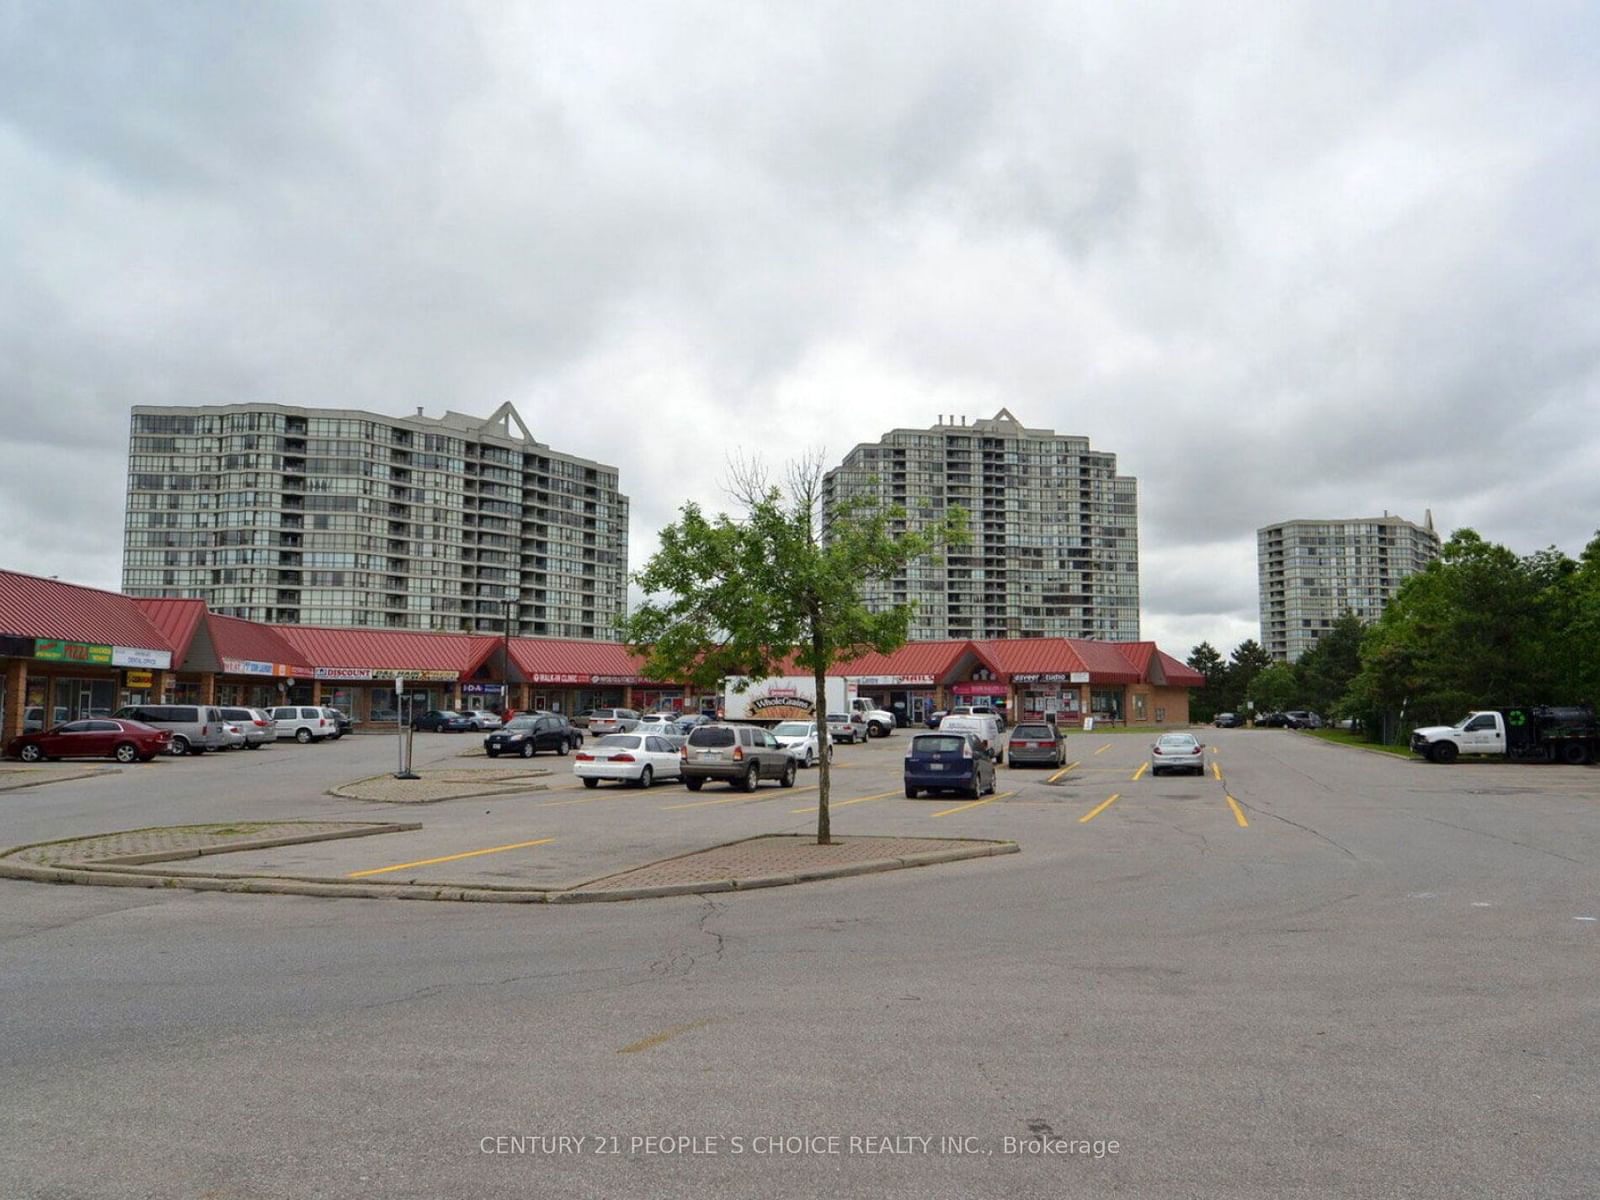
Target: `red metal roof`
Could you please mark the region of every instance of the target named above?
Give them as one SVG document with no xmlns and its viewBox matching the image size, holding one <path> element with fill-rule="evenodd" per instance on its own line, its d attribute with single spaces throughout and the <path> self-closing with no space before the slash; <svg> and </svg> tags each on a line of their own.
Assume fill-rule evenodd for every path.
<svg viewBox="0 0 1600 1200">
<path fill-rule="evenodd" d="M 132 602 L 139 607 L 148 620 L 160 630 L 173 652 L 173 665 L 180 668 L 189 655 L 191 642 L 207 611 L 204 601 L 191 598 L 133 598 Z"/>
<path fill-rule="evenodd" d="M 10 571 L 0 571 L 0 634 L 39 639 L 61 640 L 144 649 L 173 650 L 171 643 L 132 598 L 121 594 Z"/>
<path fill-rule="evenodd" d="M 998 675 L 1008 677 L 1019 674 L 1067 674 L 1086 671 L 1091 669 L 1075 650 L 1073 643 L 1061 638 L 1032 638 L 1024 639 L 989 640 L 978 643 Z"/>
<path fill-rule="evenodd" d="M 275 628 L 237 618 L 208 613 L 206 625 L 218 660 L 233 659 L 270 663 L 290 667 L 296 672 L 309 673 L 313 664 Z"/>
<path fill-rule="evenodd" d="M 271 627 L 304 661 L 315 667 L 336 667 L 356 669 L 440 670 L 469 671 L 479 665 L 501 639 L 490 636 L 426 632 L 392 629 L 369 629 L 284 625 Z"/>
<path fill-rule="evenodd" d="M 834 672 L 854 676 L 929 676 L 940 683 L 975 646 L 972 642 L 964 640 L 911 642 L 890 653 L 870 652 L 840 665 Z"/>
<path fill-rule="evenodd" d="M 1156 650 L 1155 657 L 1159 660 L 1167 686 L 1201 687 L 1206 686 L 1207 680 L 1204 674 L 1188 666 L 1165 652 Z"/>
<path fill-rule="evenodd" d="M 513 663 L 528 682 L 590 682 L 597 678 L 615 681 L 642 679 L 642 659 L 630 653 L 625 645 L 592 641 L 530 638 L 512 638 L 511 655 Z"/>
</svg>

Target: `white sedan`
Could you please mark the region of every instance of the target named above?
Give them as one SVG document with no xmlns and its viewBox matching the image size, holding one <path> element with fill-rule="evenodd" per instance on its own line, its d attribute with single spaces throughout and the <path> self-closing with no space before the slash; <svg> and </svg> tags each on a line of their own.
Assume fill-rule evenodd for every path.
<svg viewBox="0 0 1600 1200">
<path fill-rule="evenodd" d="M 596 788 L 601 780 L 612 780 L 648 789 L 657 779 L 681 779 L 680 755 L 677 748 L 662 735 L 641 733 L 620 733 L 602 736 L 587 749 L 576 753 L 573 770 L 587 788 Z"/>
<path fill-rule="evenodd" d="M 814 765 L 820 756 L 815 724 L 808 721 L 781 722 L 772 731 L 780 746 L 785 749 L 804 767 L 808 768 Z"/>
<path fill-rule="evenodd" d="M 503 721 L 500 715 L 492 711 L 486 710 L 466 710 L 461 714 L 474 723 L 473 727 L 474 731 L 488 731 L 501 729 L 503 725 Z"/>
</svg>

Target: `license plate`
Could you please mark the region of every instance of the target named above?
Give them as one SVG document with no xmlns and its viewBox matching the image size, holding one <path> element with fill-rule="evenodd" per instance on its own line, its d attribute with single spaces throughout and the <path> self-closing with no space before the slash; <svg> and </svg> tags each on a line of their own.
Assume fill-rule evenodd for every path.
<svg viewBox="0 0 1600 1200">
<path fill-rule="evenodd" d="M 941 771 L 945 769 L 945 764 L 935 762 L 928 764 L 929 770 Z"/>
<path fill-rule="evenodd" d="M 717 751 L 706 751 L 699 754 L 702 760 L 710 761 L 721 760 L 723 756 L 721 752 Z"/>
</svg>

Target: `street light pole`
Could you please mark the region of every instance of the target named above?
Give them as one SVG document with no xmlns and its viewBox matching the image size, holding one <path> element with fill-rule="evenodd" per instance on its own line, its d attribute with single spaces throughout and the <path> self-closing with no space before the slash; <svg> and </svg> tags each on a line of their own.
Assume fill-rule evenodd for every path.
<svg viewBox="0 0 1600 1200">
<path fill-rule="evenodd" d="M 502 602 L 504 607 L 505 617 L 503 627 L 503 679 L 502 716 L 511 710 L 510 700 L 511 672 L 510 641 L 512 616 L 517 600 L 515 593 L 504 596 Z"/>
</svg>

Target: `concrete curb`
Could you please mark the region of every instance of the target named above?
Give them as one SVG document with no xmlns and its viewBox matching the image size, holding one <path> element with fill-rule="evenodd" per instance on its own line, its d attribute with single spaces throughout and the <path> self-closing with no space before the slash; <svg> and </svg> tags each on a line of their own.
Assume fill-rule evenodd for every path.
<svg viewBox="0 0 1600 1200">
<path fill-rule="evenodd" d="M 16 783 L 0 783 L 0 792 L 8 792 L 28 789 L 55 784 L 121 774 L 123 769 L 119 767 L 108 767 L 100 769 L 84 771 L 76 774 L 39 779 Z"/>
<path fill-rule="evenodd" d="M 608 890 L 575 888 L 566 891 L 443 883 L 429 885 L 358 883 L 329 880 L 190 872 L 166 874 L 138 872 L 127 859 L 76 867 L 40 866 L 9 861 L 3 856 L 23 846 L 0 853 L 0 878 L 45 883 L 177 889 L 251 894 L 294 895 L 323 898 L 434 900 L 466 902 L 542 904 L 600 903 L 755 890 L 1020 852 L 1020 844 L 1007 841 L 985 841 L 966 848 L 930 852 L 780 874 Z M 256 844 L 261 847 L 329 839 L 325 836 L 295 840 L 272 839 Z M 421 828 L 410 823 L 371 831 L 382 832 Z M 212 854 L 225 852 L 221 847 L 211 849 Z M 235 849 L 257 848 L 238 844 Z M 185 851 L 183 857 L 199 857 Z"/>
</svg>

